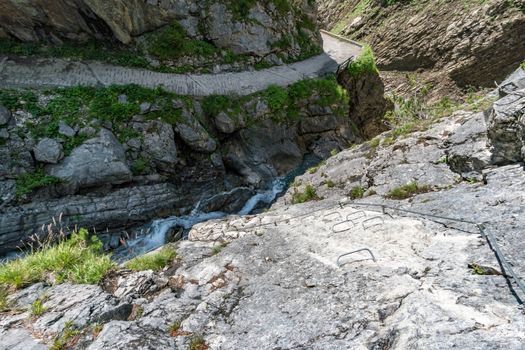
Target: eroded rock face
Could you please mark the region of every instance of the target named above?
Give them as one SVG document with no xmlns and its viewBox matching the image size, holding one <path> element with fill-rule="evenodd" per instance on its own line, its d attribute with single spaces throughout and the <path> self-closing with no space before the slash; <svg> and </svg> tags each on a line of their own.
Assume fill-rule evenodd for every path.
<svg viewBox="0 0 525 350">
<path fill-rule="evenodd" d="M 192 339 L 199 334 L 210 349 L 269 348 L 274 347 L 324 349 L 374 348 L 388 344 L 392 348 L 434 348 L 437 343 L 447 347 L 474 348 L 504 347 L 519 350 L 525 340 L 522 330 L 525 324 L 521 310 L 501 275 L 475 275 L 466 266 L 473 261 L 497 268 L 497 263 L 490 249 L 481 237 L 427 220 L 384 214 L 350 205 L 339 206 L 337 198 L 288 207 L 285 213 L 278 209 L 255 217 L 233 218 L 194 226 L 192 237 L 204 237 L 210 229 L 220 233 L 225 223 L 246 233 L 230 242 L 220 253 L 212 255 L 214 237 L 209 238 L 210 243 L 199 241 L 184 241 L 177 244 L 178 259 L 160 273 L 120 271 L 109 277 L 112 288 L 104 291 L 94 287 L 72 295 L 77 289 L 68 285 L 50 287 L 49 310 L 27 326 L 31 331 L 59 312 L 62 316 L 56 324 L 96 300 L 101 300 L 89 317 L 95 319 L 107 305 L 133 305 L 142 312 L 123 320 L 116 312 L 101 322 L 102 326 L 94 337 L 91 326 L 81 327 L 82 317 L 77 321 L 78 341 L 70 346 L 74 349 L 159 349 L 188 348 Z M 16 321 L 28 318 L 28 312 L 18 315 L 4 315 L 0 324 L 1 345 L 7 344 L 11 336 L 18 335 L 23 343 L 36 343 L 41 340 L 37 332 L 24 333 Z M 353 225 L 349 230 L 334 232 L 332 226 L 347 217 L 352 217 Z M 338 259 L 357 247 L 367 247 L 373 252 L 375 260 L 364 252 Z M 23 297 L 28 292 L 20 291 L 18 305 L 27 307 L 32 300 Z M 373 231 L 366 223 L 376 222 Z M 44 291 L 37 288 L 35 294 L 40 295 Z M 54 306 L 59 299 L 62 306 Z M 90 295 L 98 289 L 98 295 Z"/>
<path fill-rule="evenodd" d="M 208 40 L 220 48 L 231 49 L 237 54 L 250 54 L 261 58 L 273 52 L 276 43 L 291 40 L 282 51 L 293 58 L 301 52 L 298 30 L 306 20 L 316 26 L 316 7 L 308 0 L 295 0 L 285 3 L 290 5 L 284 8 L 277 8 L 273 2 L 255 1 L 245 8 L 232 1 L 157 0 L 153 1 L 131 0 L 77 0 L 73 1 L 63 0 L 52 1 L 32 0 L 23 2 L 12 0 L 3 0 L 0 4 L 0 29 L 4 36 L 11 36 L 23 41 L 48 41 L 55 42 L 66 39 L 83 40 L 92 37 L 105 40 L 116 40 L 124 44 L 128 44 L 145 33 L 157 30 L 176 20 L 192 39 L 196 38 Z M 305 25 L 301 30 L 314 42 L 318 45 L 322 42 L 316 29 Z"/>
<path fill-rule="evenodd" d="M 43 138 L 45 139 L 40 140 L 34 149 L 35 159 L 40 162 L 47 163 L 56 164 L 63 156 L 63 149 L 61 144 L 57 141 L 53 139 L 47 138 Z"/>
<path fill-rule="evenodd" d="M 486 119 L 493 157 L 493 161 L 498 164 L 513 163 L 525 160 L 525 88 L 512 91 L 508 91 L 508 95 L 496 102 L 488 113 Z"/>
<path fill-rule="evenodd" d="M 60 179 L 68 185 L 76 188 L 99 186 L 105 184 L 121 184 L 131 180 L 131 172 L 126 163 L 125 153 L 122 146 L 111 132 L 102 128 L 97 137 L 87 141 L 82 145 L 72 151 L 71 155 L 65 158 L 63 162 L 49 167 L 49 174 Z"/>
<path fill-rule="evenodd" d="M 217 143 L 209 134 L 195 117 L 191 115 L 187 109 L 182 110 L 182 119 L 175 127 L 176 132 L 185 143 L 194 151 L 206 153 L 213 153 L 217 148 Z"/>
<path fill-rule="evenodd" d="M 399 2 L 393 5 L 381 6 L 379 2 L 370 2 L 361 7 L 360 11 L 353 11 L 360 5 L 360 1 L 321 0 L 319 4 L 320 19 L 327 29 L 332 29 L 354 39 L 369 43 L 373 48 L 377 56 L 380 68 L 390 70 L 413 71 L 420 69 L 428 69 L 440 72 L 443 78 L 448 77 L 461 86 L 479 86 L 494 87 L 494 81 L 501 81 L 525 59 L 525 16 L 522 2 L 508 2 L 496 0 L 487 1 L 479 5 L 464 6 L 459 0 L 450 1 L 446 5 L 430 0 L 418 2 L 419 4 Z M 436 79 L 436 83 L 441 84 L 440 79 Z"/>
<path fill-rule="evenodd" d="M 525 171 L 520 163 L 502 166 L 493 163 L 484 114 L 460 111 L 426 129 L 386 143 L 388 133 L 381 135 L 377 147 L 366 144 L 339 152 L 316 170 L 296 179 L 296 186 L 267 212 L 258 215 L 234 216 L 195 225 L 189 235 L 189 240 L 176 243 L 177 259 L 160 272 L 133 272 L 126 270 L 112 272 L 103 282 L 104 290 L 92 286 L 80 292 L 72 285 L 50 287 L 35 285 L 10 297 L 20 310 L 31 304 L 36 296 L 50 293 L 49 309 L 23 329 L 20 322 L 29 318 L 28 312 L 1 314 L 0 319 L 0 347 L 12 344 L 12 337 L 18 336 L 21 344 L 38 349 L 43 333 L 51 335 L 70 316 L 77 315 L 78 342 L 71 345 L 74 349 L 162 349 L 187 348 L 199 335 L 209 349 L 270 348 L 344 349 L 503 348 L 517 350 L 523 348 L 525 321 L 518 299 L 525 296 L 513 293 L 490 246 L 474 225 L 415 215 L 405 215 L 398 210 L 373 207 L 369 202 L 482 223 L 495 237 L 503 252 L 519 276 L 525 273 L 523 229 L 525 225 Z M 295 190 L 302 190 L 309 183 L 323 199 L 295 205 L 288 203 Z M 413 180 L 429 188 L 403 199 L 389 195 L 390 190 Z M 356 186 L 363 186 L 365 198 L 353 201 L 346 196 Z M 469 268 L 472 263 L 491 268 L 494 274 L 479 275 Z M 94 337 L 92 329 L 83 321 L 101 319 L 102 328 Z M 361 248 L 368 248 L 372 254 L 364 251 L 343 255 Z M 89 305 L 93 311 L 86 316 L 83 312 Z M 131 306 L 136 311 L 123 318 Z M 479 174 L 481 182 L 472 175 Z"/>
<path fill-rule="evenodd" d="M 369 139 L 379 134 L 387 129 L 384 119 L 385 113 L 389 110 L 393 109 L 392 103 L 384 98 L 385 91 L 383 83 L 378 72 L 368 72 L 353 77 L 347 70 L 343 70 L 338 76 L 338 82 L 349 92 L 349 115 L 352 121 L 361 132 L 361 136 L 365 139 Z"/>
<path fill-rule="evenodd" d="M 319 93 L 313 91 L 311 96 L 298 102 L 298 117 L 292 120 L 277 119 L 263 98 L 258 95 L 241 100 L 241 108 L 221 111 L 216 115 L 228 115 L 235 121 L 233 129 L 226 130 L 221 118 L 202 109 L 203 101 L 197 98 L 188 103 L 182 99 L 172 99 L 147 102 L 137 101 L 137 114 L 124 121 L 111 123 L 106 120 L 87 120 L 68 126 L 76 134 L 70 137 L 59 133 L 50 137 L 33 140 L 22 119 L 17 125 L 6 126 L 10 136 L 0 148 L 0 190 L 0 254 L 13 250 L 32 234 L 40 233 L 43 225 L 60 216 L 66 225 L 97 229 L 107 247 L 115 248 L 125 233 L 123 227 L 135 226 L 154 218 L 189 214 L 198 202 L 202 211 L 238 212 L 257 190 L 266 186 L 273 177 L 282 175 L 301 164 L 305 154 L 315 151 L 321 157 L 327 157 L 332 149 L 344 147 L 354 139 L 346 113 L 347 106 L 323 105 Z M 59 177 L 60 182 L 18 196 L 15 178 L 23 173 L 36 174 L 35 169 L 44 169 L 38 175 Z M 166 113 L 170 118 L 165 120 L 155 115 L 161 103 L 168 103 L 170 108 Z M 79 145 L 73 148 L 68 156 L 61 159 L 62 144 L 69 146 L 78 141 Z M 132 103 L 126 95 L 120 95 L 115 103 Z M 24 111 L 28 123 L 36 123 L 38 118 Z M 15 115 L 22 116 L 22 111 L 15 110 Z"/>
</svg>

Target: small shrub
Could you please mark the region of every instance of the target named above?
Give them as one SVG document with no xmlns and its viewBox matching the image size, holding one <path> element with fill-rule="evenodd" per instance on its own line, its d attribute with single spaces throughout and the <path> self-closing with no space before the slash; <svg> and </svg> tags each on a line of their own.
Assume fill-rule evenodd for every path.
<svg viewBox="0 0 525 350">
<path fill-rule="evenodd" d="M 58 178 L 51 176 L 45 174 L 43 168 L 38 168 L 32 173 L 27 173 L 20 175 L 16 178 L 16 196 L 22 196 L 31 193 L 33 190 L 44 187 L 59 183 L 60 181 Z"/>
<path fill-rule="evenodd" d="M 286 88 L 277 85 L 273 85 L 268 87 L 265 93 L 266 100 L 270 109 L 273 111 L 278 111 L 283 109 L 287 104 L 289 96 Z"/>
<path fill-rule="evenodd" d="M 191 337 L 190 344 L 190 350 L 206 350 L 209 348 L 208 347 L 205 342 L 204 337 L 200 335 L 195 335 Z"/>
<path fill-rule="evenodd" d="M 364 194 L 366 190 L 361 186 L 354 186 L 350 191 L 348 195 L 351 199 L 358 199 L 363 198 Z"/>
<path fill-rule="evenodd" d="M 365 45 L 362 50 L 360 56 L 358 57 L 348 65 L 347 72 L 353 77 L 358 77 L 364 74 L 368 74 L 370 73 L 375 74 L 379 73 L 376 65 L 374 56 L 371 47 L 367 45 Z"/>
<path fill-rule="evenodd" d="M 46 309 L 44 306 L 45 299 L 41 298 L 36 300 L 32 303 L 30 308 L 30 312 L 33 317 L 37 317 L 43 314 L 46 310 Z"/>
<path fill-rule="evenodd" d="M 322 199 L 317 195 L 315 188 L 310 184 L 309 184 L 305 187 L 305 191 L 301 193 L 302 192 L 295 191 L 292 196 L 292 204 L 298 204 L 303 203 L 314 200 L 318 200 Z"/>
<path fill-rule="evenodd" d="M 89 235 L 88 230 L 81 229 L 77 232 L 73 232 L 70 238 L 52 246 L 46 246 L 24 257 L 9 262 L 0 266 L 0 284 L 4 284 L 14 288 L 19 288 L 37 282 L 67 282 L 81 284 L 97 284 L 114 264 L 109 255 L 102 253 L 102 243 L 97 237 Z"/>
<path fill-rule="evenodd" d="M 212 255 L 216 255 L 220 253 L 223 249 L 224 248 L 226 247 L 226 244 L 218 244 L 220 245 L 216 245 L 212 247 Z"/>
<path fill-rule="evenodd" d="M 176 321 L 170 325 L 169 328 L 169 332 L 171 336 L 176 336 L 178 333 L 181 327 L 181 323 L 180 321 Z"/>
<path fill-rule="evenodd" d="M 0 312 L 8 311 L 9 309 L 9 302 L 7 298 L 8 297 L 8 293 L 7 290 L 0 285 Z"/>
<path fill-rule="evenodd" d="M 335 183 L 331 180 L 327 180 L 325 183 L 328 188 L 332 188 L 335 187 Z"/>
<path fill-rule="evenodd" d="M 134 258 L 126 263 L 125 266 L 130 269 L 135 271 L 139 271 L 150 270 L 157 271 L 162 269 L 170 263 L 176 256 L 176 252 L 174 248 L 170 246 L 164 246 L 160 251 Z"/>
<path fill-rule="evenodd" d="M 310 168 L 306 171 L 310 174 L 314 174 L 318 171 L 319 167 L 320 166 L 315 166 Z"/>
<path fill-rule="evenodd" d="M 378 137 L 373 138 L 372 140 L 368 141 L 368 145 L 372 148 L 377 148 L 379 145 L 381 141 L 382 140 Z"/>
<path fill-rule="evenodd" d="M 334 149 L 331 150 L 330 155 L 333 156 L 337 155 L 338 154 L 338 150 L 334 148 Z"/>
<path fill-rule="evenodd" d="M 131 167 L 132 174 L 136 176 L 144 174 L 148 164 L 146 160 L 143 158 L 137 158 L 133 163 Z"/>
<path fill-rule="evenodd" d="M 55 338 L 52 344 L 49 349 L 50 350 L 63 350 L 67 349 L 70 344 L 73 340 L 73 338 L 74 338 L 80 334 L 80 330 L 73 329 L 73 326 L 71 322 L 67 322 L 63 331 L 60 335 Z"/>
<path fill-rule="evenodd" d="M 407 184 L 393 189 L 387 194 L 387 198 L 399 200 L 406 199 L 420 193 L 425 193 L 430 191 L 430 187 L 427 185 L 420 185 L 415 182 L 411 182 Z"/>
<path fill-rule="evenodd" d="M 102 331 L 104 327 L 104 325 L 100 323 L 95 323 L 92 328 L 92 332 L 93 338 L 97 338 L 98 336 Z"/>
</svg>

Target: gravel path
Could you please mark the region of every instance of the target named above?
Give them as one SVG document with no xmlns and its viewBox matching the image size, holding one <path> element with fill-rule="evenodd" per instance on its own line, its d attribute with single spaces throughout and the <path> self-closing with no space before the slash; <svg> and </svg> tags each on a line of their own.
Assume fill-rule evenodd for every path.
<svg viewBox="0 0 525 350">
<path fill-rule="evenodd" d="M 100 62 L 81 62 L 62 59 L 44 59 L 0 56 L 0 88 L 21 88 L 25 87 L 36 88 L 48 87 L 89 86 L 106 86 L 114 84 L 136 84 L 151 88 L 162 86 L 167 90 L 182 95 L 204 96 L 216 94 L 232 94 L 245 95 L 266 89 L 270 85 L 286 86 L 302 79 L 322 76 L 328 73 L 336 71 L 338 65 L 351 56 L 359 54 L 361 47 L 355 43 L 338 38 L 327 33 L 322 33 L 325 53 L 300 62 L 257 71 L 248 71 L 232 73 L 208 74 L 176 74 L 160 73 L 147 70 L 108 65 Z"/>
</svg>

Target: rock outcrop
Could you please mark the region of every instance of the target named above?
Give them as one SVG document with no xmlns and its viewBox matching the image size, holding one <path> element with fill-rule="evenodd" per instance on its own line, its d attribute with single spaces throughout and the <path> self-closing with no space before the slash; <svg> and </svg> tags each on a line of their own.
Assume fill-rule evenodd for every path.
<svg viewBox="0 0 525 350">
<path fill-rule="evenodd" d="M 131 181 L 132 174 L 127 165 L 124 149 L 112 133 L 106 129 L 101 129 L 97 137 L 90 139 L 72 151 L 71 155 L 67 157 L 59 164 L 50 166 L 48 170 L 49 175 L 56 177 L 69 186 L 73 187 L 71 192 L 75 193 L 78 189 L 88 187 L 98 187 L 106 184 L 111 185 L 121 184 Z"/>
<path fill-rule="evenodd" d="M 417 71 L 423 69 L 438 72 L 440 77 L 434 78 L 434 85 L 442 84 L 447 77 L 461 87 L 476 86 L 492 87 L 495 81 L 501 81 L 525 59 L 525 15 L 522 1 L 506 1 L 492 0 L 477 4 L 471 2 L 467 4 L 461 1 L 450 1 L 444 4 L 429 0 L 416 3 L 398 2 L 392 5 L 382 5 L 380 1 L 361 2 L 357 1 L 324 0 L 319 2 L 320 18 L 326 28 L 354 39 L 369 43 L 373 48 L 378 58 L 378 65 L 384 70 Z"/>
<path fill-rule="evenodd" d="M 388 129 L 384 119 L 384 117 L 387 111 L 393 109 L 392 103 L 385 98 L 385 91 L 383 82 L 378 72 L 366 72 L 353 77 L 347 70 L 343 70 L 338 76 L 338 82 L 349 92 L 349 116 L 364 140 L 369 139 Z"/>
<path fill-rule="evenodd" d="M 525 88 L 498 99 L 487 112 L 473 112 L 457 111 L 450 117 L 433 124 L 428 130 L 416 132 L 393 139 L 390 132 L 384 133 L 376 139 L 349 150 L 344 151 L 329 159 L 315 171 L 297 178 L 294 185 L 276 206 L 293 203 L 294 193 L 303 193 L 307 185 L 313 187 L 318 197 L 331 198 L 351 198 L 367 202 L 386 203 L 395 206 L 399 205 L 424 212 L 467 220 L 486 224 L 504 247 L 503 250 L 521 275 L 525 272 L 521 267 L 523 243 L 519 232 L 525 225 L 522 217 L 525 194 L 521 188 L 525 182 L 525 173 L 522 156 L 523 140 L 519 131 L 523 114 L 523 96 Z M 517 80 L 524 72 L 520 69 L 514 76 Z M 411 184 L 410 189 L 406 189 L 406 184 Z"/>
<path fill-rule="evenodd" d="M 185 65 L 198 66 L 203 64 L 203 54 L 210 46 L 227 50 L 231 58 L 235 55 L 244 55 L 256 57 L 252 63 L 278 64 L 312 54 L 313 51 L 321 52 L 321 39 L 317 29 L 317 16 L 315 4 L 308 0 L 260 1 L 250 1 L 239 3 L 235 1 L 213 1 L 163 0 L 146 1 L 138 0 L 129 1 L 125 0 L 59 0 L 51 2 L 39 0 L 24 1 L 2 0 L 0 4 L 0 37 L 9 37 L 26 42 L 43 42 L 60 43 L 64 41 L 77 41 L 84 42 L 90 39 L 96 39 L 102 43 L 115 42 L 123 44 L 128 48 L 137 51 L 150 44 L 171 27 L 174 31 L 168 35 L 171 41 L 165 42 L 159 50 L 161 56 L 168 50 L 182 50 L 180 38 L 189 41 L 198 39 L 202 48 L 197 48 L 191 55 L 179 58 L 179 68 Z M 155 57 L 150 63 L 164 57 Z"/>
<path fill-rule="evenodd" d="M 300 82 L 305 97 L 295 99 L 286 88 L 279 88 L 277 93 L 286 98 L 287 107 L 280 110 L 272 109 L 270 92 L 265 92 L 246 97 L 213 96 L 205 99 L 159 95 L 156 100 L 136 101 L 122 93 L 114 94 L 110 103 L 119 112 L 113 121 L 97 119 L 90 113 L 93 103 L 77 107 L 87 113 L 68 125 L 73 133 L 64 134 L 64 122 L 53 115 L 34 116 L 22 106 L 13 108 L 15 122 L 1 127 L 9 134 L 5 143 L 0 145 L 0 158 L 5 159 L 0 166 L 0 253 L 13 250 L 32 234 L 41 232 L 41 226 L 60 216 L 64 224 L 91 228 L 99 232 L 109 229 L 112 235 L 103 235 L 105 245 L 113 247 L 129 232 L 128 228 L 154 218 L 186 214 L 200 201 L 202 210 L 234 211 L 242 208 L 244 203 L 255 190 L 265 187 L 274 177 L 283 175 L 301 164 L 305 155 L 313 152 L 325 159 L 332 149 L 345 147 L 354 140 L 347 108 L 348 100 L 340 92 L 334 78 Z M 46 131 L 45 138 L 35 134 L 34 124 Z M 233 124 L 229 130 L 224 127 L 225 118 Z M 47 95 L 45 101 L 52 101 L 57 96 Z M 111 94 L 112 87 L 99 93 Z M 44 124 L 56 125 L 48 128 Z"/>
</svg>

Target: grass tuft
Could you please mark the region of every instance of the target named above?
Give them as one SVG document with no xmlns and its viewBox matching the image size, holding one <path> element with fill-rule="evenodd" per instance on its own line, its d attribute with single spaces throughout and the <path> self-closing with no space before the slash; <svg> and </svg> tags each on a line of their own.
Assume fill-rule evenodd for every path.
<svg viewBox="0 0 525 350">
<path fill-rule="evenodd" d="M 351 199 L 358 199 L 363 198 L 364 194 L 366 190 L 361 186 L 354 186 L 350 191 L 348 195 Z"/>
<path fill-rule="evenodd" d="M 372 50 L 370 46 L 365 45 L 359 57 L 358 57 L 348 65 L 347 72 L 353 77 L 358 77 L 369 73 L 376 74 L 378 73 L 378 69 L 376 65 L 374 55 Z"/>
<path fill-rule="evenodd" d="M 31 304 L 30 308 L 30 312 L 33 317 L 38 317 L 43 314 L 46 310 L 46 307 L 44 306 L 45 298 L 41 298 L 36 300 Z"/>
<path fill-rule="evenodd" d="M 8 292 L 4 287 L 0 286 L 0 312 L 8 311 L 9 309 L 9 302 L 7 298 L 8 296 Z"/>
<path fill-rule="evenodd" d="M 315 188 L 310 184 L 308 184 L 305 188 L 305 192 L 298 192 L 296 189 L 292 196 L 292 204 L 298 204 L 307 202 L 309 201 L 318 200 L 322 199 L 317 195 Z"/>
<path fill-rule="evenodd" d="M 205 342 L 204 337 L 201 335 L 196 334 L 191 337 L 190 344 L 190 350 L 206 350 L 209 348 L 208 347 Z"/>
<path fill-rule="evenodd" d="M 74 341 L 79 336 L 80 332 L 79 330 L 73 328 L 72 322 L 67 322 L 64 329 L 62 333 L 55 338 L 52 344 L 49 348 L 49 350 L 64 350 L 68 348 Z"/>
<path fill-rule="evenodd" d="M 45 174 L 43 168 L 38 168 L 32 173 L 28 173 L 22 174 L 17 177 L 15 181 L 16 187 L 16 196 L 20 197 L 30 193 L 39 188 L 47 187 L 48 186 L 59 183 L 60 179 Z"/>
<path fill-rule="evenodd" d="M 427 185 L 420 185 L 416 182 L 411 182 L 401 186 L 393 189 L 387 194 L 387 198 L 399 200 L 406 199 L 411 197 L 417 194 L 429 192 L 432 189 Z"/>
<path fill-rule="evenodd" d="M 102 253 L 102 242 L 96 237 L 90 235 L 86 229 L 81 229 L 77 232 L 74 232 L 69 239 L 64 240 L 53 246 L 48 245 L 22 258 L 0 265 L 0 285 L 5 285 L 17 289 L 38 282 L 47 282 L 58 283 L 67 282 L 79 284 L 96 284 L 101 280 L 108 270 L 114 266 L 109 255 Z"/>
<path fill-rule="evenodd" d="M 125 265 L 128 268 L 135 271 L 142 271 L 149 270 L 158 271 L 162 269 L 170 263 L 176 256 L 176 252 L 174 248 L 170 246 L 164 246 L 160 251 L 138 257 L 135 258 L 127 262 Z"/>
<path fill-rule="evenodd" d="M 221 243 L 223 244 L 216 245 L 212 247 L 212 255 L 216 255 L 220 253 L 226 246 L 226 244 L 225 243 Z"/>
</svg>

